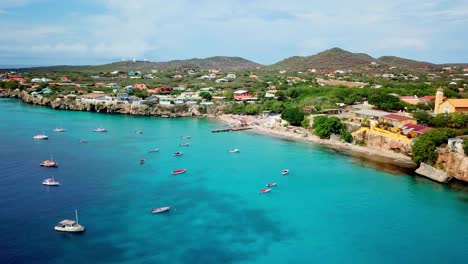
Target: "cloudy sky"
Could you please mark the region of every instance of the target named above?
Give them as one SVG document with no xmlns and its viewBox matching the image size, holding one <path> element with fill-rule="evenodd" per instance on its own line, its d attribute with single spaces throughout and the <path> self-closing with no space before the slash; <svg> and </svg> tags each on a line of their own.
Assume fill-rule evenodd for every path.
<svg viewBox="0 0 468 264">
<path fill-rule="evenodd" d="M 133 58 L 160 61 L 198 57 L 202 58 L 217 55 L 240 56 L 266 65 L 290 56 L 299 55 L 311 55 L 329 48 L 338 47 L 355 52 L 364 52 L 376 57 L 384 55 L 393 55 L 438 63 L 453 62 L 468 62 L 468 0 L 330 0 L 326 1 L 296 0 L 135 0 L 0 0 L 0 22 L 2 26 L 0 42 L 0 65 L 11 65 L 98 64 Z"/>
</svg>

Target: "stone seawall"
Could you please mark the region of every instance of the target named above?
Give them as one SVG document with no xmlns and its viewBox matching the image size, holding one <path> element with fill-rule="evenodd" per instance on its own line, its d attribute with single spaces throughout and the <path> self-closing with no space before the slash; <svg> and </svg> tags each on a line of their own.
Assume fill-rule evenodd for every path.
<svg viewBox="0 0 468 264">
<path fill-rule="evenodd" d="M 441 170 L 439 170 L 427 164 L 421 162 L 420 166 L 415 172 L 420 175 L 428 178 L 441 183 L 446 183 L 450 181 L 451 177 L 445 172 Z"/>
</svg>

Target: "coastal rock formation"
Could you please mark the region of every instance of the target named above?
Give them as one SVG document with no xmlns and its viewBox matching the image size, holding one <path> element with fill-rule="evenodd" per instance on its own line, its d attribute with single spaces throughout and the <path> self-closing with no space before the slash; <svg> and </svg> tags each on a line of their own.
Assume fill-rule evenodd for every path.
<svg viewBox="0 0 468 264">
<path fill-rule="evenodd" d="M 18 89 L 14 90 L 0 90 L 0 97 L 13 97 L 22 99 L 26 103 L 41 105 L 50 107 L 54 109 L 80 111 L 86 111 L 104 113 L 111 113 L 148 116 L 175 117 L 187 117 L 210 116 L 215 116 L 219 114 L 222 108 L 215 105 L 199 105 L 195 104 L 189 105 L 185 104 L 169 105 L 161 105 L 154 102 L 146 102 L 139 104 L 133 104 L 125 102 L 112 101 L 92 102 L 82 102 L 78 101 L 73 98 L 57 98 L 52 100 L 46 97 L 35 97 L 27 92 Z"/>
<path fill-rule="evenodd" d="M 369 129 L 360 133 L 355 134 L 354 136 L 357 141 L 362 140 L 366 143 L 366 146 L 377 149 L 389 150 L 394 152 L 403 154 L 408 156 L 412 156 L 412 147 L 410 143 L 406 143 L 399 140 L 390 138 L 391 137 L 386 137 L 373 133 Z"/>
<path fill-rule="evenodd" d="M 449 175 L 459 180 L 463 181 L 468 182 L 468 157 L 464 154 L 459 152 L 453 151 L 448 148 L 437 148 L 438 156 L 435 165 L 436 168 L 440 167 L 444 169 Z"/>
<path fill-rule="evenodd" d="M 441 170 L 439 170 L 425 163 L 421 163 L 419 168 L 415 171 L 417 174 L 421 175 L 438 182 L 443 183 L 447 183 L 452 178 L 447 173 Z"/>
</svg>

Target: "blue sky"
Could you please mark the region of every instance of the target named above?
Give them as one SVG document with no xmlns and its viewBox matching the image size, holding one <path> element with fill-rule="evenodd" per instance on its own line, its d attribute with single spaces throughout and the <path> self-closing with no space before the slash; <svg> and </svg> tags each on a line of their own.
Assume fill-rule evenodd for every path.
<svg viewBox="0 0 468 264">
<path fill-rule="evenodd" d="M 270 64 L 290 56 L 308 56 L 332 47 L 339 47 L 354 52 L 363 52 L 374 56 L 393 55 L 438 63 L 455 62 L 468 62 L 468 0 L 392 0 L 357 0 L 353 1 L 335 0 L 322 1 L 302 0 L 234 0 L 230 1 L 208 0 L 79 0 L 0 0 L 0 23 L 2 30 L 0 41 L 0 65 L 11 65 L 98 64 L 136 58 L 140 60 L 163 61 L 174 59 L 201 58 L 218 55 L 239 56 L 265 64 Z"/>
</svg>

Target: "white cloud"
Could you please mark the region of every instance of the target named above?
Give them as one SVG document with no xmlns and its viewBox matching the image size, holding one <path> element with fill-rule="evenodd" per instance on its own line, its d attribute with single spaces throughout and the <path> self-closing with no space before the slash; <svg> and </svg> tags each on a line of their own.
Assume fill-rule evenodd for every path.
<svg viewBox="0 0 468 264">
<path fill-rule="evenodd" d="M 271 63 L 287 56 L 298 55 L 309 55 L 334 46 L 338 46 L 358 52 L 370 52 L 377 55 L 390 52 L 397 54 L 401 52 L 421 54 L 429 49 L 444 49 L 437 39 L 441 32 L 447 32 L 448 28 L 457 28 L 456 34 L 468 35 L 465 25 L 468 17 L 468 0 L 447 1 L 443 0 L 423 1 L 397 0 L 392 1 L 370 0 L 313 2 L 306 0 L 257 0 L 247 1 L 239 0 L 227 1 L 205 0 L 198 1 L 176 0 L 170 2 L 161 0 L 144 0 L 128 2 L 127 0 L 97 0 L 91 3 L 99 5 L 100 13 L 91 12 L 86 16 L 79 14 L 70 19 L 66 19 L 67 23 L 56 23 L 60 26 L 48 24 L 31 26 L 28 22 L 12 25 L 13 29 L 6 32 L 7 36 L 0 41 L 0 51 L 6 51 L 8 46 L 23 50 L 27 54 L 46 57 L 51 54 L 58 54 L 70 58 L 78 57 L 105 60 L 120 58 L 147 58 L 153 60 L 222 55 L 237 55 L 267 63 Z M 21 0 L 9 5 L 4 3 L 13 2 L 0 0 L 0 6 L 5 10 L 21 5 L 33 5 L 33 1 Z"/>
</svg>

